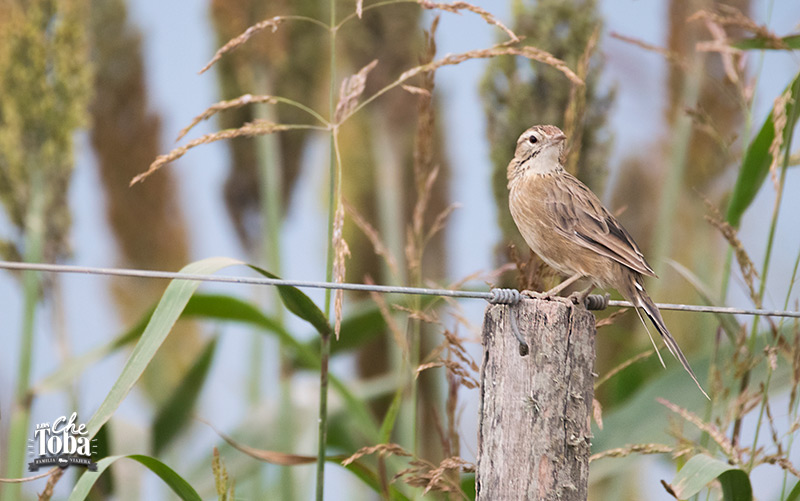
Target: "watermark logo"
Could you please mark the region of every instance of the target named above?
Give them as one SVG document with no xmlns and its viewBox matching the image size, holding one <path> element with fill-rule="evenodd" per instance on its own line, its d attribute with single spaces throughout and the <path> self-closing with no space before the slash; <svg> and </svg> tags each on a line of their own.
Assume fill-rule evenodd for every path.
<svg viewBox="0 0 800 501">
<path fill-rule="evenodd" d="M 29 439 L 28 449 L 29 455 L 35 459 L 27 465 L 30 472 L 35 472 L 41 467 L 57 466 L 64 468 L 70 465 L 77 465 L 86 467 L 92 471 L 97 471 L 97 464 L 91 460 L 96 446 L 96 439 L 90 440 L 84 424 L 76 424 L 77 413 L 73 412 L 69 418 L 62 416 L 58 418 L 52 423 L 40 423 L 36 425 L 33 439 Z"/>
</svg>

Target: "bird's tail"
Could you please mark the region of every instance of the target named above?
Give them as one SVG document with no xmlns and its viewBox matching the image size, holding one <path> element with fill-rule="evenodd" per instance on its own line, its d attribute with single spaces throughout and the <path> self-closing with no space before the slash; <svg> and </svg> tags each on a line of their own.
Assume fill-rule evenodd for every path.
<svg viewBox="0 0 800 501">
<path fill-rule="evenodd" d="M 682 364 L 683 368 L 687 371 L 705 397 L 710 400 L 709 396 L 703 389 L 684 355 L 676 341 L 670 333 L 663 320 L 659 310 L 650 298 L 640 283 L 636 279 L 632 302 L 638 311 L 640 307 L 649 318 L 662 337 L 671 354 Z"/>
</svg>

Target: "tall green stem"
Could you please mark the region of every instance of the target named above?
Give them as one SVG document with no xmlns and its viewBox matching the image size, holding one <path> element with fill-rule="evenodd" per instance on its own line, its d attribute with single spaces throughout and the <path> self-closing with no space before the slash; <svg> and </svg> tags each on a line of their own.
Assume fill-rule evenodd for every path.
<svg viewBox="0 0 800 501">
<path fill-rule="evenodd" d="M 324 472 L 326 451 L 327 431 L 328 368 L 330 353 L 330 333 L 321 336 L 321 352 L 318 443 L 318 455 L 316 473 L 316 501 L 322 501 L 324 497 Z M 326 281 L 332 281 L 334 256 L 333 241 L 333 230 L 337 199 L 337 190 L 341 189 L 340 184 L 337 180 L 337 168 L 336 145 L 336 129 L 338 125 L 334 124 L 331 134 L 329 168 L 329 194 L 326 270 Z M 336 0 L 330 0 L 330 20 L 329 87 L 329 120 L 334 121 L 336 92 L 335 82 L 336 68 Z M 331 310 L 331 289 L 325 289 L 325 316 L 329 318 Z"/>
<path fill-rule="evenodd" d="M 9 435 L 6 476 L 10 478 L 18 478 L 22 476 L 28 437 L 29 433 L 30 405 L 28 392 L 30 385 L 34 339 L 35 315 L 40 295 L 40 284 L 38 272 L 32 271 L 24 271 L 22 280 L 24 297 L 23 314 L 17 382 Z M 44 185 L 43 172 L 39 169 L 33 169 L 30 187 L 31 198 L 25 222 L 25 261 L 31 263 L 42 261 L 45 226 L 44 221 Z M 9 484 L 6 488 L 7 499 L 19 499 L 21 494 L 21 484 Z"/>
<path fill-rule="evenodd" d="M 282 217 L 282 191 L 283 181 L 280 148 L 280 143 L 275 135 L 265 135 L 255 138 L 262 195 L 260 204 L 262 228 L 261 254 L 269 270 L 278 275 L 282 275 L 282 269 L 280 245 Z M 276 443 L 280 450 L 294 450 L 294 426 L 292 402 L 291 365 L 283 343 L 280 348 L 279 360 L 280 402 L 278 417 L 279 426 L 282 431 Z M 251 403 L 256 404 L 261 396 L 261 390 L 264 337 L 255 332 L 252 341 L 250 383 L 250 392 Z M 280 467 L 280 490 L 282 499 L 294 499 L 296 495 L 294 487 L 294 469 L 290 467 Z M 254 88 L 261 94 L 271 94 L 272 86 L 265 69 L 257 66 L 254 71 Z M 278 322 L 284 324 L 284 311 L 281 300 L 275 291 L 271 289 L 272 309 Z M 256 117 L 273 122 L 279 122 L 272 107 L 256 107 Z"/>
<path fill-rule="evenodd" d="M 783 132 L 786 139 L 785 150 L 776 196 L 773 209 L 773 213 L 768 236 L 767 247 L 763 263 L 758 295 L 759 305 L 763 300 L 775 234 L 785 183 L 786 172 L 789 164 L 792 140 L 792 130 L 788 130 Z M 752 453 L 748 469 L 751 470 L 754 464 L 756 447 L 768 396 L 769 386 L 772 374 L 772 368 L 768 364 L 768 373 L 763 392 L 761 404 L 752 447 Z M 754 351 L 758 328 L 758 322 L 754 319 L 749 342 L 750 354 Z M 795 101 L 791 106 L 788 124 L 793 125 L 796 121 L 800 107 Z M 749 378 L 749 371 L 743 379 L 744 384 Z"/>
<path fill-rule="evenodd" d="M 655 230 L 655 239 L 653 243 L 653 263 L 657 270 L 663 268 L 663 262 L 670 254 L 671 244 L 673 240 L 674 220 L 680 197 L 680 193 L 687 161 L 687 155 L 691 138 L 692 122 L 690 117 L 682 115 L 676 119 L 668 166 L 669 168 L 662 192 Z M 698 98 L 703 76 L 702 66 L 703 56 L 695 54 L 689 71 L 685 73 L 681 97 L 681 106 L 693 107 Z"/>
</svg>

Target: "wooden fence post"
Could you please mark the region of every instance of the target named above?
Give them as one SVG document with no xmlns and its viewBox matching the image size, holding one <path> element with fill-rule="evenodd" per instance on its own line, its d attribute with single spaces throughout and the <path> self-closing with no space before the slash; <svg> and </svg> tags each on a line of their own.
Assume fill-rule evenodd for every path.
<svg viewBox="0 0 800 501">
<path fill-rule="evenodd" d="M 525 299 L 513 307 L 497 304 L 488 306 L 484 317 L 478 462 L 476 476 L 477 500 L 538 500 L 585 501 L 587 497 L 591 430 L 590 423 L 593 396 L 595 351 L 595 316 L 583 308 L 569 306 L 561 302 Z M 520 357 L 519 343 L 512 333 L 509 315 L 515 315 L 521 335 L 529 344 L 530 354 Z"/>
</svg>

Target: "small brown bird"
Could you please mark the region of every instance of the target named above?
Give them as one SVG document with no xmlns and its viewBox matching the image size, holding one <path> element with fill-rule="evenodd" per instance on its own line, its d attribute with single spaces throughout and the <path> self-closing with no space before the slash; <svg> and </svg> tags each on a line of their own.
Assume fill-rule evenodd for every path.
<svg viewBox="0 0 800 501">
<path fill-rule="evenodd" d="M 530 296 L 551 299 L 567 286 L 583 278 L 591 279 L 592 284 L 584 291 L 571 297 L 581 305 L 594 286 L 615 289 L 634 305 L 636 311 L 643 323 L 639 308 L 645 312 L 661 335 L 668 349 L 690 375 L 701 391 L 708 398 L 677 343 L 668 330 L 659 311 L 643 287 L 643 276 L 656 276 L 633 239 L 590 189 L 563 168 L 561 161 L 566 136 L 559 128 L 551 125 L 537 125 L 525 131 L 518 139 L 514 158 L 509 164 L 507 170 L 510 212 L 521 234 L 530 248 L 555 270 L 570 278 L 543 294 L 524 291 Z M 664 364 L 656 347 L 660 361 Z"/>
</svg>

